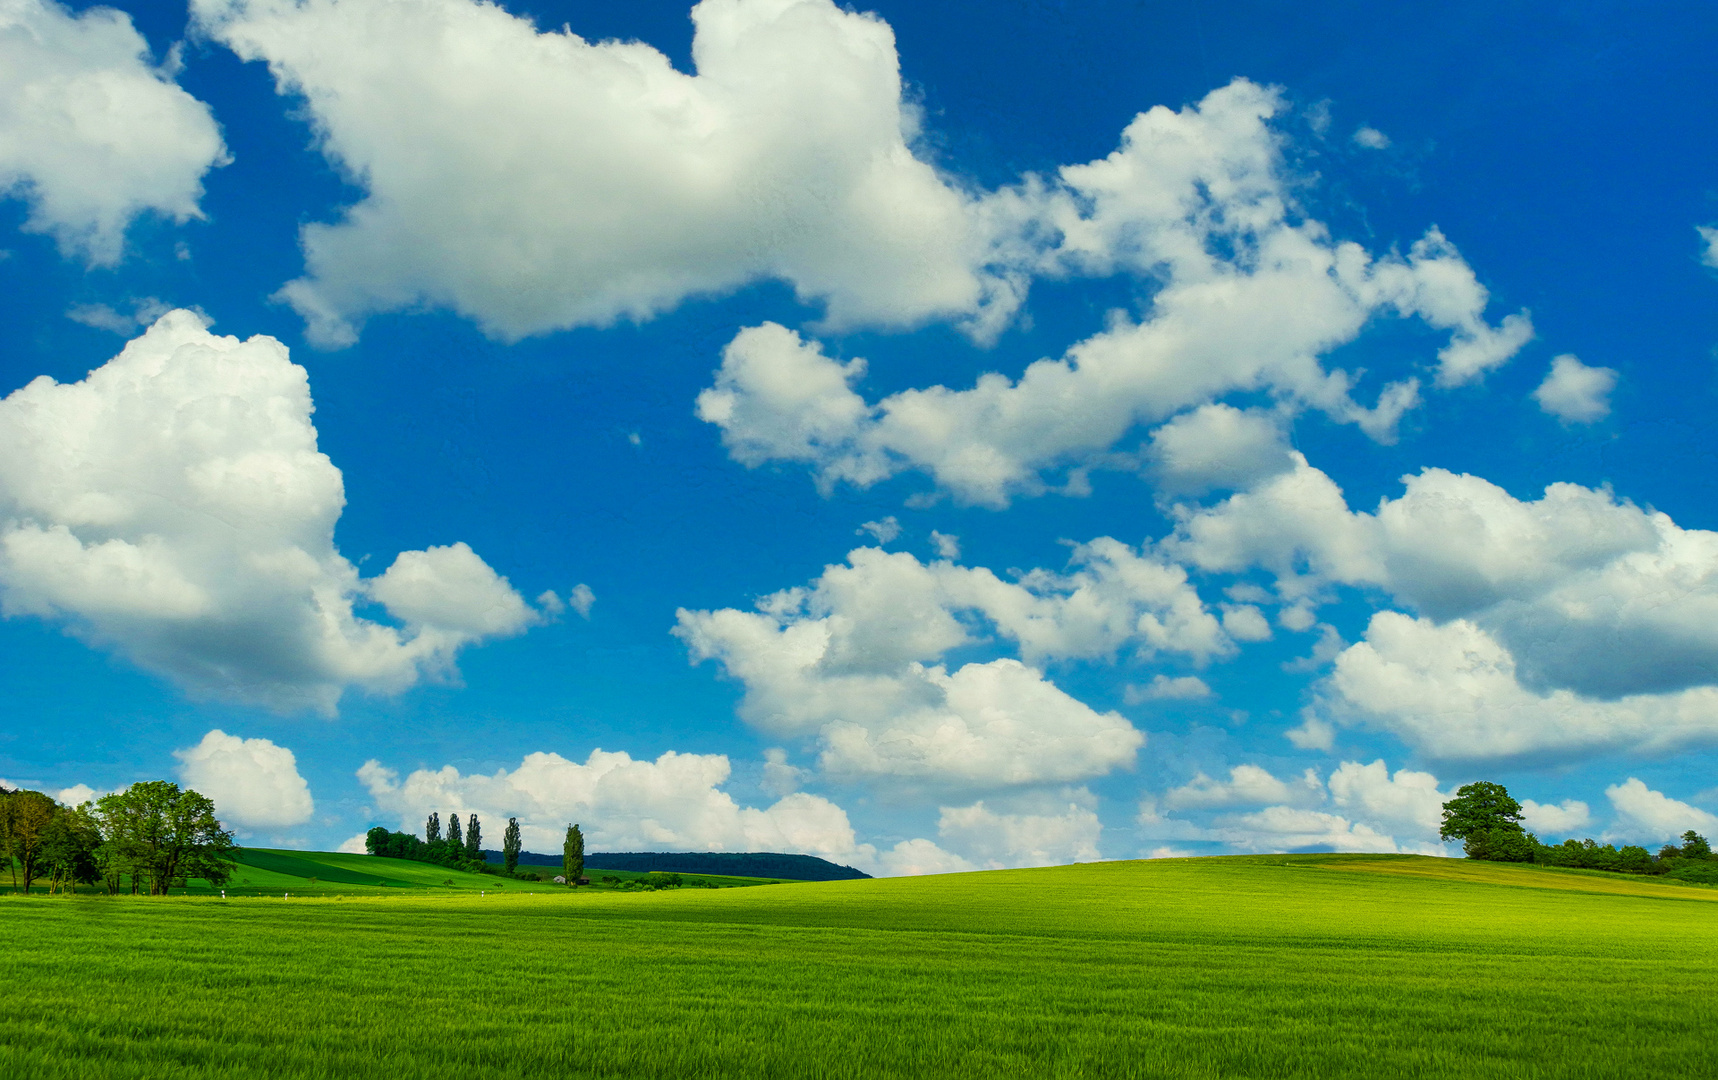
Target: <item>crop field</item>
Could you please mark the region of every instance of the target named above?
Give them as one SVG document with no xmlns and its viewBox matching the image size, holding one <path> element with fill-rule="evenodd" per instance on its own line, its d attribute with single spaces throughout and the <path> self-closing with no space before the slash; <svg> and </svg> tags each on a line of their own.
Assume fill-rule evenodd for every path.
<svg viewBox="0 0 1718 1080">
<path fill-rule="evenodd" d="M 1122 1077 L 1617 1077 L 1713 1075 L 1717 1055 L 1707 1038 L 1718 1019 L 1718 889 L 1572 871 L 1409 857 L 1310 855 L 1121 862 L 935 877 L 652 892 L 381 888 L 326 897 L 0 897 L 9 961 L 0 988 L 0 1076 L 59 1077 Z"/>
</svg>

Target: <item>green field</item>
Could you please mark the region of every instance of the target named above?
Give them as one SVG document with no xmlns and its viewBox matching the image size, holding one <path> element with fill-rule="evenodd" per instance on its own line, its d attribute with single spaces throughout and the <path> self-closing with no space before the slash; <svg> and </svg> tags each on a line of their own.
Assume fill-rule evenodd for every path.
<svg viewBox="0 0 1718 1080">
<path fill-rule="evenodd" d="M 1621 1077 L 1714 1075 L 1718 1053 L 1706 1039 L 1718 1017 L 1718 889 L 1575 871 L 1394 856 L 1309 855 L 1123 862 L 923 878 L 788 884 L 765 888 L 639 892 L 369 888 L 368 893 L 309 898 L 0 898 L 8 964 L 0 1010 L 0 1075 L 24 1077 L 992 1077 Z"/>
</svg>

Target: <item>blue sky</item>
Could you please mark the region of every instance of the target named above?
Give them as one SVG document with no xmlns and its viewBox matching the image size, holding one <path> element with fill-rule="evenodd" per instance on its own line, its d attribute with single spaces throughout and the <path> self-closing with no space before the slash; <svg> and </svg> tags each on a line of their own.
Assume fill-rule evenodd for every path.
<svg viewBox="0 0 1718 1080">
<path fill-rule="evenodd" d="M 884 874 L 1184 853 L 1314 849 L 1437 851 L 1437 803 L 1474 778 L 1506 782 L 1541 834 L 1658 844 L 1686 828 L 1718 828 L 1718 493 L 1715 489 L 1718 193 L 1710 66 L 1718 21 L 1703 5 L 1458 5 L 1408 14 L 1368 5 L 1042 3 L 838 6 L 814 0 L 474 5 L 467 0 L 200 0 L 103 9 L 20 0 L 0 8 L 0 544 L 0 777 L 74 797 L 164 775 L 207 791 L 249 842 L 337 847 L 373 824 L 414 827 L 430 810 L 522 819 L 528 845 L 549 849 L 569 820 L 605 849 L 801 850 Z"/>
</svg>

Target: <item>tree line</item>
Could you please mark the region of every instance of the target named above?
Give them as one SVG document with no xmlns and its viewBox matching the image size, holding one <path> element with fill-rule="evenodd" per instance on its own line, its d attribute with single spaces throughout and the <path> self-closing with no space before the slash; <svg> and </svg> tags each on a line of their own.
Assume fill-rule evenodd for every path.
<svg viewBox="0 0 1718 1080">
<path fill-rule="evenodd" d="M 430 863 L 472 873 L 480 873 L 530 880 L 543 880 L 536 872 L 520 873 L 517 868 L 522 846 L 519 822 L 516 817 L 510 818 L 503 836 L 503 865 L 499 869 L 485 860 L 481 840 L 481 822 L 475 813 L 468 814 L 463 828 L 458 813 L 448 815 L 445 836 L 440 813 L 432 812 L 426 820 L 424 837 L 390 830 L 379 825 L 366 832 L 366 851 L 372 855 Z M 580 826 L 569 824 L 563 848 L 563 877 L 566 883 L 576 885 L 583 876 L 584 844 Z"/>
<path fill-rule="evenodd" d="M 1546 845 L 1522 826 L 1522 808 L 1501 784 L 1478 782 L 1460 787 L 1454 798 L 1444 804 L 1440 836 L 1446 840 L 1462 840 L 1467 857 L 1475 860 L 1524 863 L 1602 870 L 1623 873 L 1666 876 L 1680 880 L 1718 884 L 1718 863 L 1706 838 L 1691 830 L 1682 834 L 1680 846 L 1674 841 L 1664 844 L 1656 854 L 1639 845 L 1602 845 L 1590 838 L 1580 841 L 1571 838 L 1558 845 Z"/>
<path fill-rule="evenodd" d="M 188 879 L 199 877 L 218 887 L 230 879 L 238 846 L 216 816 L 214 802 L 201 794 L 166 781 L 145 781 L 74 807 L 62 804 L 44 792 L 0 787 L 0 854 L 8 864 L 13 888 L 27 892 L 38 879 L 47 881 L 49 894 L 72 892 L 77 885 L 102 885 L 110 895 L 129 890 L 130 894 L 166 895 L 170 887 L 183 888 Z"/>
</svg>

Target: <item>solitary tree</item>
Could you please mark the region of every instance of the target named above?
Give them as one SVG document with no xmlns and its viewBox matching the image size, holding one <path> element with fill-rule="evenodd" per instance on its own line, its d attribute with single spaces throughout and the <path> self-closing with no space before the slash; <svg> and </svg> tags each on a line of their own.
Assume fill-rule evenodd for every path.
<svg viewBox="0 0 1718 1080">
<path fill-rule="evenodd" d="M 584 841 L 580 827 L 576 824 L 570 824 L 567 830 L 563 848 L 563 867 L 569 886 L 575 886 L 583 875 L 584 861 Z"/>
<path fill-rule="evenodd" d="M 426 822 L 426 832 L 425 837 L 426 843 L 435 843 L 441 841 L 441 824 L 438 812 L 431 812 Z"/>
<path fill-rule="evenodd" d="M 457 814 L 450 814 L 447 823 L 447 853 L 457 858 L 464 844 L 461 830 L 460 819 Z"/>
<path fill-rule="evenodd" d="M 1443 821 L 1439 834 L 1444 839 L 1461 839 L 1468 858 L 1492 861 L 1531 862 L 1538 840 L 1520 826 L 1522 808 L 1502 785 L 1488 782 L 1476 782 L 1461 787 L 1454 798 L 1443 804 Z"/>
<path fill-rule="evenodd" d="M 481 845 L 481 827 L 477 814 L 473 813 L 468 815 L 464 849 L 466 858 L 472 861 L 483 861 Z"/>
<path fill-rule="evenodd" d="M 516 871 L 520 852 L 522 847 L 519 824 L 517 818 L 509 818 L 509 823 L 504 833 L 503 846 L 504 863 L 505 871 L 510 875 Z"/>
<path fill-rule="evenodd" d="M 1706 859 L 1711 857 L 1711 849 L 1707 839 L 1690 829 L 1682 835 L 1683 844 L 1680 852 L 1684 857 L 1691 858 Z"/>
</svg>

